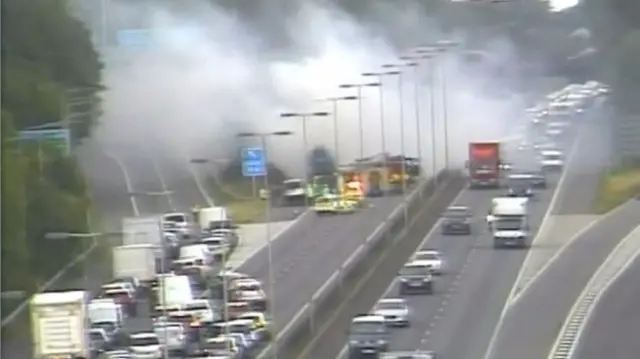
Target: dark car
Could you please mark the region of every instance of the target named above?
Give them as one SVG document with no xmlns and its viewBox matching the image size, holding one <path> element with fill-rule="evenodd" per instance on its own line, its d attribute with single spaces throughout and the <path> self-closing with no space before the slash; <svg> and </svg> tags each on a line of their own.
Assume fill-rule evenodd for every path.
<svg viewBox="0 0 640 359">
<path fill-rule="evenodd" d="M 471 214 L 469 208 L 462 206 L 450 206 L 445 212 L 442 217 L 441 228 L 442 235 L 460 234 L 464 234 L 466 235 L 471 234 L 472 230 L 471 221 L 470 223 Z"/>
<path fill-rule="evenodd" d="M 507 180 L 508 186 L 508 191 L 507 196 L 512 197 L 533 197 L 534 195 L 532 180 L 532 176 L 528 174 L 513 174 L 508 176 Z"/>
<path fill-rule="evenodd" d="M 432 294 L 434 290 L 433 285 L 433 276 L 432 271 L 429 265 L 416 262 L 409 262 L 402 267 L 399 273 L 400 284 L 399 289 L 400 295 L 420 293 Z"/>
<path fill-rule="evenodd" d="M 533 188 L 540 189 L 545 189 L 547 188 L 547 184 L 546 175 L 541 171 L 537 171 L 528 173 L 531 177 L 531 184 Z"/>
</svg>

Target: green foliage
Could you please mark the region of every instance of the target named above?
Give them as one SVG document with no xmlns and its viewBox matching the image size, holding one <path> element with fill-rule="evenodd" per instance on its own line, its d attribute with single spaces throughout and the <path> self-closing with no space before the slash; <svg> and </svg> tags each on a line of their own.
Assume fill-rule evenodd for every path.
<svg viewBox="0 0 640 359">
<path fill-rule="evenodd" d="M 84 178 L 75 157 L 67 157 L 52 145 L 45 143 L 21 143 L 16 140 L 18 130 L 33 126 L 40 126 L 67 119 L 73 114 L 72 131 L 77 140 L 87 135 L 95 120 L 96 94 L 100 89 L 101 63 L 91 43 L 89 34 L 82 24 L 67 14 L 66 1 L 32 0 L 3 0 L 1 9 L 3 14 L 2 30 L 2 170 L 2 290 L 32 291 L 83 250 L 83 243 L 74 240 L 52 241 L 44 240 L 44 234 L 52 231 L 75 232 L 87 232 L 87 216 L 91 204 Z M 89 105 L 90 112 L 84 108 L 85 114 L 74 114 L 69 103 L 79 101 Z M 3 305 L 6 314 L 12 309 Z"/>
</svg>

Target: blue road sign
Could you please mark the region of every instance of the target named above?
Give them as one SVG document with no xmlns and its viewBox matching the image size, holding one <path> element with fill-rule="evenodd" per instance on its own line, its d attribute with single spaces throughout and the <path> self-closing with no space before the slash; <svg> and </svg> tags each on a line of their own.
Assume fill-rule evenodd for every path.
<svg viewBox="0 0 640 359">
<path fill-rule="evenodd" d="M 44 130 L 24 130 L 19 132 L 19 140 L 26 142 L 46 142 L 54 145 L 67 155 L 69 155 L 71 151 L 71 135 L 69 129 L 48 129 Z"/>
<path fill-rule="evenodd" d="M 244 176 L 247 177 L 265 176 L 267 172 L 267 167 L 265 155 L 263 148 L 244 148 L 241 153 L 242 157 L 242 171 Z"/>
<path fill-rule="evenodd" d="M 146 47 L 152 44 L 153 40 L 153 32 L 148 29 L 129 29 L 125 30 L 119 30 L 116 35 L 117 41 L 118 46 L 133 48 L 140 47 Z"/>
</svg>

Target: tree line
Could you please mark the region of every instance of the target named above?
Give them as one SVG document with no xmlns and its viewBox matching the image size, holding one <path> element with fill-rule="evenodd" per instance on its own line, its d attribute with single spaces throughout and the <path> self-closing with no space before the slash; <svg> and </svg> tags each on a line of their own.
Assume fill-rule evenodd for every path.
<svg viewBox="0 0 640 359">
<path fill-rule="evenodd" d="M 2 291 L 17 291 L 32 292 L 84 249 L 80 240 L 47 240 L 44 235 L 49 232 L 89 232 L 87 218 L 92 206 L 87 184 L 76 157 L 50 142 L 19 141 L 19 131 L 32 127 L 48 129 L 70 128 L 73 138 L 73 144 L 77 144 L 89 134 L 96 121 L 99 102 L 97 95 L 101 88 L 101 62 L 92 44 L 88 30 L 69 14 L 65 1 L 36 0 L 3 0 L 0 8 L 3 14 L 1 51 L 2 71 L 2 122 L 1 143 L 2 177 L 1 196 L 2 216 L 1 241 Z M 7 315 L 12 308 L 3 305 L 3 310 Z"/>
</svg>

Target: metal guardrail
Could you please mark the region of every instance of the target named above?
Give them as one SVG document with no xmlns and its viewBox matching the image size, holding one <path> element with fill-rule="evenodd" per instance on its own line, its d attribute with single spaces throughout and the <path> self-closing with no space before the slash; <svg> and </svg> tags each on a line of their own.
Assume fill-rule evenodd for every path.
<svg viewBox="0 0 640 359">
<path fill-rule="evenodd" d="M 50 279 L 45 283 L 37 289 L 36 293 L 42 292 L 48 290 L 52 286 L 73 267 L 77 264 L 83 261 L 92 252 L 97 248 L 98 244 L 96 241 L 90 247 L 78 256 L 75 259 L 71 261 Z M 3 328 L 7 325 L 11 324 L 20 314 L 20 313 L 26 309 L 30 301 L 31 296 L 25 300 L 15 309 L 9 315 L 2 319 L 1 326 Z"/>
<path fill-rule="evenodd" d="M 432 195 L 429 191 L 435 188 L 433 180 L 426 180 L 417 187 L 410 195 L 406 197 L 402 204 L 395 209 L 364 241 L 309 299 L 283 328 L 279 330 L 272 342 L 255 358 L 260 359 L 268 358 L 271 354 L 274 345 L 279 348 L 291 338 L 301 328 L 306 325 L 315 328 L 317 309 L 321 307 L 324 300 L 328 298 L 335 290 L 343 287 L 343 282 L 375 246 L 383 239 L 392 239 L 403 234 L 405 221 L 409 221 L 408 215 L 408 209 L 416 205 L 419 201 L 423 200 L 425 195 Z M 450 173 L 443 171 L 437 175 L 437 184 L 445 182 L 449 179 Z"/>
</svg>

